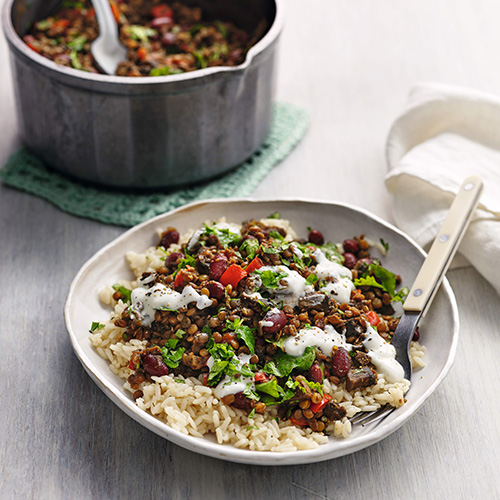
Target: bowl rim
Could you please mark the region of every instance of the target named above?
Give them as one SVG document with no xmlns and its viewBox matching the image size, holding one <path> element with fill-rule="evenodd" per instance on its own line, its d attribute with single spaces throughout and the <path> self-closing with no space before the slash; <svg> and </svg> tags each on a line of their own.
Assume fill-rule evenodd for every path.
<svg viewBox="0 0 500 500">
<path fill-rule="evenodd" d="M 341 457 L 362 450 L 384 439 L 404 425 L 421 407 L 440 385 L 451 369 L 457 352 L 460 326 L 457 302 L 448 280 L 444 278 L 441 287 L 451 310 L 450 320 L 453 329 L 449 351 L 440 372 L 415 402 L 409 404 L 403 412 L 392 414 L 374 428 L 360 432 L 354 440 L 343 441 L 336 447 L 320 446 L 314 449 L 290 452 L 253 451 L 235 448 L 229 445 L 217 445 L 205 439 L 187 438 L 146 412 L 138 411 L 138 407 L 125 395 L 123 389 L 118 389 L 102 380 L 78 340 L 78 336 L 73 327 L 71 307 L 77 285 L 90 267 L 111 249 L 127 240 L 131 234 L 140 233 L 143 229 L 152 227 L 165 217 L 172 218 L 177 215 L 200 210 L 207 205 L 226 206 L 233 203 L 246 205 L 275 204 L 284 203 L 288 204 L 321 205 L 347 209 L 357 213 L 398 235 L 425 259 L 426 253 L 414 239 L 388 221 L 364 208 L 352 204 L 334 200 L 315 199 L 304 197 L 285 197 L 260 199 L 252 197 L 235 198 L 218 198 L 195 201 L 156 216 L 130 228 L 105 245 L 84 263 L 71 282 L 63 311 L 66 328 L 75 354 L 89 375 L 110 400 L 129 416 L 151 431 L 175 444 L 200 454 L 236 463 L 271 466 L 308 464 Z"/>
<path fill-rule="evenodd" d="M 15 0 L 6 0 L 3 5 L 2 16 L 3 31 L 10 46 L 35 64 L 42 66 L 56 77 L 68 78 L 75 81 L 102 84 L 141 87 L 146 85 L 156 87 L 160 85 L 174 84 L 181 82 L 194 82 L 221 74 L 233 74 L 245 71 L 256 57 L 263 52 L 277 40 L 284 26 L 285 10 L 285 0 L 271 0 L 274 4 L 276 12 L 274 19 L 268 31 L 258 42 L 249 49 L 242 64 L 235 66 L 220 66 L 202 69 L 176 75 L 171 75 L 152 77 L 148 76 L 138 77 L 121 76 L 87 72 L 59 65 L 29 48 L 22 39 L 13 26 L 11 13 Z"/>
</svg>

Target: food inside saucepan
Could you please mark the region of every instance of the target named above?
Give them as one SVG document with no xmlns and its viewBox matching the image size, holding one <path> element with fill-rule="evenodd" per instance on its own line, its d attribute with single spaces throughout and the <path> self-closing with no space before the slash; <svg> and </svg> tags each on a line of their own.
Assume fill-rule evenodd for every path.
<svg viewBox="0 0 500 500">
<path fill-rule="evenodd" d="M 200 7 L 189 7 L 178 2 L 168 4 L 153 0 L 111 0 L 110 2 L 119 30 L 120 39 L 128 50 L 127 60 L 120 63 L 117 69 L 117 76 L 161 76 L 182 73 L 214 66 L 234 66 L 242 63 L 249 48 L 260 39 L 267 26 L 263 20 L 253 33 L 247 33 L 225 19 L 207 20 Z M 23 39 L 30 48 L 58 64 L 95 73 L 99 72 L 90 51 L 92 41 L 97 38 L 99 32 L 95 12 L 89 0 L 64 0 L 52 15 L 35 23 L 31 30 Z"/>
<path fill-rule="evenodd" d="M 137 281 L 118 281 L 99 292 L 101 300 L 115 307 L 109 321 L 92 323 L 90 340 L 101 356 L 109 360 L 113 371 L 126 380 L 125 386 L 139 406 L 180 432 L 200 437 L 213 432 L 219 442 L 249 449 L 283 451 L 311 448 L 327 441 L 329 435 L 347 437 L 351 429 L 349 418 L 361 411 L 372 411 L 385 404 L 400 407 L 409 386 L 390 342 L 398 322 L 396 311 L 408 290 L 400 287 L 401 278 L 383 266 L 376 254 L 382 257 L 389 247 L 386 242 L 373 243 L 363 236 L 348 236 L 340 245 L 327 242 L 319 230 L 309 228 L 305 239 L 300 239 L 287 221 L 275 214 L 270 218 L 234 224 L 223 221 L 205 223 L 202 227 L 183 236 L 174 228 L 165 228 L 159 237 L 158 245 L 141 254 L 130 252 L 126 256 Z M 423 347 L 415 340 L 410 351 L 415 367 L 423 366 Z"/>
</svg>

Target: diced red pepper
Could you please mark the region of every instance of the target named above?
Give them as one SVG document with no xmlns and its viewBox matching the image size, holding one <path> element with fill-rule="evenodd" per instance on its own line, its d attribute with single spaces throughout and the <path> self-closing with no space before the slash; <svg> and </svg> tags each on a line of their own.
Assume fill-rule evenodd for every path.
<svg viewBox="0 0 500 500">
<path fill-rule="evenodd" d="M 65 29 L 70 24 L 70 20 L 68 19 L 60 19 L 56 21 L 55 21 L 52 27 L 54 28 L 58 28 Z"/>
<path fill-rule="evenodd" d="M 161 4 L 154 6 L 151 11 L 151 13 L 155 18 L 166 17 L 172 18 L 173 16 L 173 11 L 170 7 L 165 4 Z"/>
<path fill-rule="evenodd" d="M 332 396 L 325 394 L 320 402 L 311 404 L 310 409 L 313 413 L 316 413 L 323 409 L 332 398 Z"/>
<path fill-rule="evenodd" d="M 147 50 L 143 47 L 140 47 L 137 51 L 137 55 L 141 61 L 145 61 L 145 58 L 146 60 L 148 54 Z"/>
<path fill-rule="evenodd" d="M 37 40 L 36 39 L 33 35 L 26 35 L 23 39 L 27 46 L 34 51 L 38 53 L 40 53 L 40 50 L 33 45 L 33 42 Z"/>
<path fill-rule="evenodd" d="M 261 383 L 264 382 L 268 382 L 269 380 L 269 379 L 265 374 L 261 372 L 257 372 L 254 376 L 254 380 Z"/>
<path fill-rule="evenodd" d="M 304 418 L 302 418 L 298 419 L 293 416 L 291 416 L 289 420 L 295 425 L 300 427 L 307 426 L 308 424 L 307 420 Z"/>
<path fill-rule="evenodd" d="M 369 311 L 366 315 L 370 324 L 370 325 L 375 326 L 379 324 L 380 323 L 380 319 L 378 315 L 375 311 Z"/>
<path fill-rule="evenodd" d="M 129 369 L 134 370 L 134 371 L 138 369 L 140 364 L 141 358 L 140 353 L 136 352 L 134 352 L 131 357 L 128 367 Z"/>
<path fill-rule="evenodd" d="M 235 289 L 240 281 L 246 276 L 247 276 L 247 272 L 240 266 L 236 264 L 231 264 L 233 265 L 229 266 L 219 279 L 219 282 L 226 286 L 230 284 Z"/>
<path fill-rule="evenodd" d="M 177 288 L 178 288 L 184 285 L 185 283 L 185 281 L 181 271 L 178 271 L 174 281 L 174 287 Z"/>
<path fill-rule="evenodd" d="M 246 270 L 247 274 L 251 274 L 254 270 L 261 268 L 264 264 L 263 263 L 260 259 L 259 257 L 255 257 L 250 263 L 247 267 Z"/>
<path fill-rule="evenodd" d="M 208 383 L 209 373 L 204 373 L 203 376 L 203 385 L 206 386 L 207 386 Z"/>
</svg>

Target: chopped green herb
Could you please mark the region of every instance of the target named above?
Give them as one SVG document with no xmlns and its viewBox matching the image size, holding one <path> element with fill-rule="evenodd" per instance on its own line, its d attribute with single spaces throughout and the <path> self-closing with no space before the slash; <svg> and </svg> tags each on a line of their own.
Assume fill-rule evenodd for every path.
<svg viewBox="0 0 500 500">
<path fill-rule="evenodd" d="M 276 356 L 274 362 L 268 362 L 264 367 L 263 371 L 274 375 L 278 377 L 283 377 L 287 376 L 295 369 L 308 370 L 312 365 L 316 357 L 316 349 L 313 347 L 307 347 L 303 355 L 296 357 L 280 352 Z"/>
<path fill-rule="evenodd" d="M 187 250 L 184 251 L 185 255 L 185 259 L 184 257 L 179 263 L 177 269 L 173 274 L 174 279 L 175 277 L 180 270 L 188 266 L 194 267 L 196 264 L 196 259 L 192 256 L 191 256 Z"/>
<path fill-rule="evenodd" d="M 398 301 L 404 303 L 409 292 L 409 288 L 407 287 L 405 287 L 401 289 L 392 297 L 392 301 Z"/>
<path fill-rule="evenodd" d="M 82 69 L 83 67 L 80 61 L 78 56 L 78 52 L 76 50 L 72 50 L 69 55 L 72 66 L 76 69 Z"/>
<path fill-rule="evenodd" d="M 280 287 L 280 280 L 290 275 L 282 270 L 275 271 L 271 269 L 263 270 L 258 269 L 254 272 L 260 276 L 262 282 L 262 286 L 267 289 L 276 289 Z"/>
<path fill-rule="evenodd" d="M 271 238 L 276 239 L 280 241 L 284 241 L 284 237 L 278 231 L 274 230 L 271 230 L 269 234 Z"/>
<path fill-rule="evenodd" d="M 35 28 L 41 31 L 45 31 L 50 28 L 53 24 L 53 22 L 51 18 L 49 18 L 35 23 Z"/>
<path fill-rule="evenodd" d="M 166 76 L 170 75 L 181 74 L 185 72 L 180 69 L 176 68 L 172 68 L 168 66 L 162 66 L 164 67 L 152 68 L 150 72 L 150 76 Z"/>
<path fill-rule="evenodd" d="M 313 273 L 312 273 L 307 277 L 306 282 L 309 285 L 313 285 L 317 282 L 319 278 Z"/>
<path fill-rule="evenodd" d="M 105 325 L 101 323 L 97 322 L 92 322 L 90 330 L 90 333 L 92 333 L 105 327 Z"/>
<path fill-rule="evenodd" d="M 209 226 L 204 223 L 205 231 L 206 235 L 212 234 L 216 235 L 221 245 L 226 246 L 233 244 L 238 244 L 241 239 L 241 234 L 238 232 L 232 231 L 228 228 L 217 227 L 217 225 Z"/>
<path fill-rule="evenodd" d="M 130 303 L 131 301 L 131 295 L 132 291 L 123 286 L 118 284 L 114 284 L 112 287 L 115 291 L 119 292 L 122 295 L 125 302 Z"/>
<path fill-rule="evenodd" d="M 276 399 L 283 395 L 283 389 L 279 386 L 276 378 L 274 378 L 268 382 L 260 383 L 255 385 L 255 390 L 262 393 L 265 393 Z"/>
<path fill-rule="evenodd" d="M 240 250 L 245 252 L 247 255 L 248 259 L 252 260 L 254 258 L 258 251 L 260 245 L 258 240 L 253 238 L 249 238 L 249 239 L 244 240 L 240 247 Z"/>
<path fill-rule="evenodd" d="M 178 349 L 174 349 L 179 341 L 180 340 L 173 339 L 169 339 L 166 345 L 161 348 L 162 358 L 165 364 L 170 368 L 177 368 L 182 360 L 182 356 L 185 351 L 185 347 L 181 347 Z"/>
<path fill-rule="evenodd" d="M 205 58 L 201 53 L 197 51 L 193 51 L 192 54 L 195 58 L 196 59 L 197 69 L 202 69 L 206 68 L 208 64 Z"/>
<path fill-rule="evenodd" d="M 74 38 L 69 43 L 68 41 L 67 46 L 77 52 L 81 51 L 84 47 L 86 42 L 87 42 L 87 38 L 85 35 L 81 35 Z"/>
<path fill-rule="evenodd" d="M 277 212 L 274 212 L 267 217 L 269 219 L 279 219 L 281 218 L 280 213 L 276 211 Z"/>
<path fill-rule="evenodd" d="M 222 22 L 217 20 L 216 22 L 215 20 L 215 24 L 218 30 L 225 39 L 228 37 L 228 29 L 225 23 Z"/>
<path fill-rule="evenodd" d="M 255 338 L 253 334 L 253 330 L 249 327 L 243 324 L 243 320 L 241 318 L 237 318 L 234 322 L 228 320 L 226 323 L 225 330 L 229 330 L 234 331 L 239 339 L 243 341 L 250 351 L 251 355 L 254 355 L 255 351 Z"/>
<path fill-rule="evenodd" d="M 388 252 L 389 248 L 389 243 L 385 242 L 384 239 L 381 238 L 380 241 L 381 246 L 384 248 L 386 254 Z"/>
<path fill-rule="evenodd" d="M 131 38 L 139 41 L 145 43 L 149 43 L 149 38 L 155 36 L 157 33 L 157 31 L 151 28 L 145 26 L 137 25 L 129 25 L 126 29 Z"/>
</svg>

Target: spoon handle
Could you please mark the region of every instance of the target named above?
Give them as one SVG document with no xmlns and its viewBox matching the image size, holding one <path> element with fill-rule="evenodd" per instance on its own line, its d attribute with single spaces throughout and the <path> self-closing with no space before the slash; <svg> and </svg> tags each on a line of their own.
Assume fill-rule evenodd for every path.
<svg viewBox="0 0 500 500">
<path fill-rule="evenodd" d="M 111 42 L 111 43 L 118 38 L 118 28 L 110 4 L 108 0 L 91 0 L 93 6 L 95 11 L 98 23 L 100 35 L 106 43 Z"/>
<path fill-rule="evenodd" d="M 403 307 L 405 311 L 424 311 L 431 302 L 456 252 L 471 219 L 478 204 L 483 186 L 481 179 L 474 175 L 465 179 L 458 192 L 443 224 L 430 249 L 427 257 L 416 278 Z"/>
</svg>

